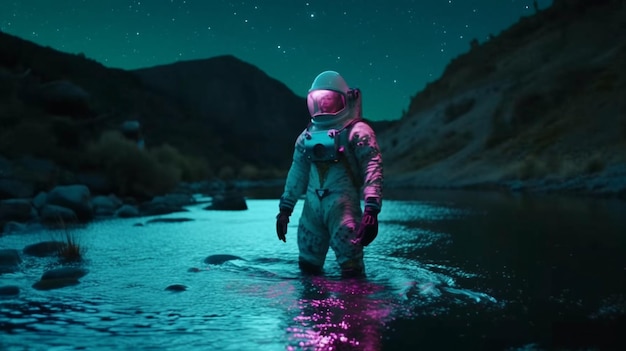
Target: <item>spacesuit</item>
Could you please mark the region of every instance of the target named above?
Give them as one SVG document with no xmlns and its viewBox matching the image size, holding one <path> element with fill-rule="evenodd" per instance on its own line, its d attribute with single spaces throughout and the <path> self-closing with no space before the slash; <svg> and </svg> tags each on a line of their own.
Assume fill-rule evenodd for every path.
<svg viewBox="0 0 626 351">
<path fill-rule="evenodd" d="M 373 129 L 361 119 L 361 97 L 359 89 L 351 89 L 337 72 L 325 71 L 318 75 L 313 82 L 307 97 L 307 103 L 312 119 L 306 129 L 297 137 L 292 162 L 280 200 L 276 226 L 279 240 L 286 241 L 287 224 L 294 207 L 300 196 L 304 194 L 304 204 L 298 227 L 297 236 L 300 269 L 305 273 L 321 274 L 329 247 L 333 249 L 343 277 L 364 276 L 363 247 L 371 243 L 378 234 L 378 216 L 382 203 L 383 168 L 381 155 Z M 364 210 L 361 209 L 361 200 L 364 200 Z"/>
</svg>

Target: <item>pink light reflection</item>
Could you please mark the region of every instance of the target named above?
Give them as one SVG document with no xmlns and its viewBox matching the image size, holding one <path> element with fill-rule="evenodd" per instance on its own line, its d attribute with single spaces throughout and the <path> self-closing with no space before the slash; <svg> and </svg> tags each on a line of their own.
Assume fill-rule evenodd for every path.
<svg viewBox="0 0 626 351">
<path fill-rule="evenodd" d="M 316 90 L 309 93 L 307 97 L 307 103 L 311 116 L 316 116 L 322 114 L 336 115 L 345 109 L 346 103 L 344 95 L 338 92 L 330 90 Z"/>
<path fill-rule="evenodd" d="M 325 277 L 312 277 L 309 281 L 305 281 L 305 286 L 302 295 L 298 302 L 299 314 L 293 318 L 293 325 L 287 328 L 291 343 L 286 350 L 314 350 L 319 351 L 342 350 L 365 350 L 369 351 L 380 350 L 381 346 L 382 330 L 391 314 L 390 302 L 376 297 L 376 293 L 384 288 L 366 280 L 331 280 Z"/>
</svg>

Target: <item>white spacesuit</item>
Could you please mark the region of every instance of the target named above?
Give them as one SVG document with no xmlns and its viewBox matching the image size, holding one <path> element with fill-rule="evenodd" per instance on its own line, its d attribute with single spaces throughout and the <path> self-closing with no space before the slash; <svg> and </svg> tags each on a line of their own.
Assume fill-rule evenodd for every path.
<svg viewBox="0 0 626 351">
<path fill-rule="evenodd" d="M 297 137 L 292 163 L 280 201 L 277 219 L 277 232 L 279 239 L 285 241 L 289 217 L 299 197 L 305 193 L 305 201 L 299 223 L 297 236 L 299 252 L 299 266 L 303 272 L 315 274 L 321 273 L 329 247 L 333 249 L 343 276 L 363 276 L 365 271 L 363 261 L 363 248 L 373 241 L 378 231 L 378 216 L 382 203 L 383 168 L 381 155 L 373 129 L 361 119 L 361 98 L 359 89 L 351 89 L 337 71 L 324 71 L 316 77 L 309 91 L 307 102 L 312 119 L 310 125 Z M 361 210 L 361 200 L 364 200 L 364 211 Z"/>
</svg>

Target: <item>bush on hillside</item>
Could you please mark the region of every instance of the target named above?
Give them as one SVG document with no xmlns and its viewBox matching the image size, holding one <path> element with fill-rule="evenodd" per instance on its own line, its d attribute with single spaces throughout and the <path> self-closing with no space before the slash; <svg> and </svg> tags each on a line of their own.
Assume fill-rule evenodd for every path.
<svg viewBox="0 0 626 351">
<path fill-rule="evenodd" d="M 102 170 L 108 177 L 113 184 L 118 194 L 122 196 L 144 196 L 149 197 L 165 193 L 173 189 L 180 182 L 182 171 L 174 165 L 161 163 L 153 154 L 143 149 L 138 148 L 135 143 L 125 138 L 118 131 L 109 131 L 103 133 L 97 141 L 90 144 L 86 150 L 88 162 L 95 168 Z"/>
<path fill-rule="evenodd" d="M 181 181 L 192 182 L 204 180 L 210 175 L 210 171 L 206 161 L 198 157 L 185 155 L 181 154 L 176 148 L 168 144 L 165 144 L 154 148 L 150 151 L 151 155 L 162 165 L 168 165 L 180 170 Z"/>
</svg>

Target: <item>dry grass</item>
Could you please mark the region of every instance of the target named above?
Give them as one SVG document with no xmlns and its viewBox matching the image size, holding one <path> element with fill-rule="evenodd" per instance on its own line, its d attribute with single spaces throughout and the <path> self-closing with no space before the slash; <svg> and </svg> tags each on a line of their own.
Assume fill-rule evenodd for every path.
<svg viewBox="0 0 626 351">
<path fill-rule="evenodd" d="M 82 260 L 86 251 L 85 247 L 81 245 L 76 239 L 67 229 L 65 232 L 65 239 L 64 244 L 58 253 L 60 259 L 67 262 L 76 262 Z"/>
<path fill-rule="evenodd" d="M 156 153 L 138 148 L 134 142 L 125 138 L 118 131 L 108 131 L 103 133 L 97 142 L 90 143 L 86 150 L 86 154 L 93 167 L 101 169 L 108 177 L 116 187 L 116 192 L 123 196 L 152 196 L 165 193 L 172 190 L 181 179 L 182 170 L 178 166 L 178 160 L 179 154 L 172 148 L 166 148 Z"/>
<path fill-rule="evenodd" d="M 67 262 L 77 262 L 82 261 L 86 252 L 86 248 L 80 244 L 76 237 L 70 231 L 62 219 L 59 219 L 60 225 L 63 229 L 64 233 L 63 244 L 59 249 L 57 253 L 60 260 Z"/>
<path fill-rule="evenodd" d="M 460 151 L 470 143 L 473 137 L 472 133 L 467 131 L 466 132 L 458 133 L 452 131 L 447 133 L 435 143 L 426 144 L 422 145 L 418 148 L 407 150 L 401 158 L 405 160 L 405 162 L 401 162 L 404 168 L 398 168 L 401 169 L 409 169 L 416 170 L 425 167 L 443 160 Z"/>
<path fill-rule="evenodd" d="M 543 178 L 551 175 L 565 179 L 577 176 L 586 175 L 602 172 L 606 167 L 606 159 L 607 155 L 600 151 L 596 152 L 576 155 L 572 154 L 562 155 L 543 155 L 541 156 L 534 154 L 529 155 L 517 163 L 511 164 L 506 174 L 506 179 L 514 179 L 527 180 L 535 178 Z"/>
</svg>

